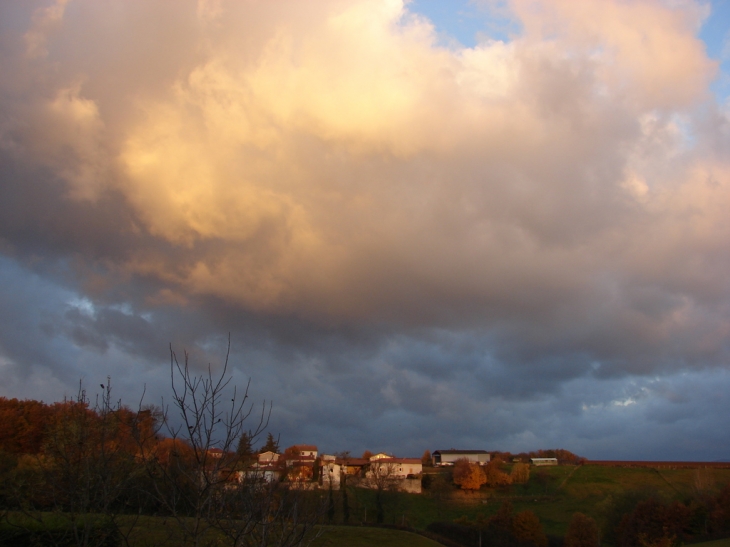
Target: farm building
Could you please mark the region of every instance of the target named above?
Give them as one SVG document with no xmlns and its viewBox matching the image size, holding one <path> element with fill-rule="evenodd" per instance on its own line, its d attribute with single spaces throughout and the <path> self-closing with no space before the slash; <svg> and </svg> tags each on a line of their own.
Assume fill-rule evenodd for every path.
<svg viewBox="0 0 730 547">
<path fill-rule="evenodd" d="M 458 459 L 465 459 L 483 465 L 487 464 L 490 460 L 490 454 L 484 450 L 462 450 L 451 449 L 447 450 L 437 450 L 432 453 L 433 466 L 453 465 Z"/>
<path fill-rule="evenodd" d="M 558 465 L 558 461 L 557 458 L 531 458 L 532 465 L 537 466 L 545 466 Z"/>
</svg>

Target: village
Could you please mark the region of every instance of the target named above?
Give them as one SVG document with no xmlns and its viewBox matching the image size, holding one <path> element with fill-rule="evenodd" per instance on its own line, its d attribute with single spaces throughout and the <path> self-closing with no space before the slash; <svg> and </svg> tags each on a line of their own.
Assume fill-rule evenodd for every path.
<svg viewBox="0 0 730 547">
<path fill-rule="evenodd" d="M 256 454 L 251 454 L 246 468 L 237 472 L 236 476 L 239 481 L 254 478 L 267 482 L 288 481 L 292 487 L 302 489 L 327 489 L 338 490 L 346 483 L 366 488 L 394 490 L 417 494 L 422 493 L 422 480 L 424 468 L 450 467 L 461 461 L 472 465 L 487 466 L 491 460 L 491 454 L 485 450 L 466 450 L 448 449 L 431 452 L 427 450 L 421 458 L 399 457 L 383 452 L 373 454 L 367 451 L 360 457 L 352 457 L 349 452 L 334 454 L 320 454 L 316 445 L 299 444 L 288 447 L 281 454 L 274 450 L 263 450 Z M 558 458 L 530 458 L 530 464 L 534 466 L 558 465 Z M 220 449 L 214 449 L 217 458 L 225 456 Z"/>
</svg>

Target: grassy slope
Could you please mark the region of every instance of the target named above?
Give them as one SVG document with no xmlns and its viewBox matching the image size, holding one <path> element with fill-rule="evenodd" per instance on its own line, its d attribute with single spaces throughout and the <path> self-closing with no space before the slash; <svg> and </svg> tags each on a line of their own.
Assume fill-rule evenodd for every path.
<svg viewBox="0 0 730 547">
<path fill-rule="evenodd" d="M 381 547 L 439 547 L 438 543 L 416 534 L 395 530 L 373 528 L 338 526 L 327 526 L 322 528 L 322 535 L 311 544 L 312 547 L 370 547 L 374 546 Z"/>
<path fill-rule="evenodd" d="M 451 490 L 438 497 L 427 491 L 424 495 L 388 493 L 385 502 L 386 524 L 405 524 L 417 529 L 425 529 L 428 524 L 435 521 L 450 521 L 463 516 L 473 519 L 480 513 L 486 516 L 494 514 L 505 500 L 511 500 L 516 512 L 529 509 L 537 513 L 548 535 L 563 535 L 573 514 L 579 511 L 594 517 L 600 524 L 613 499 L 630 491 L 651 491 L 665 498 L 687 501 L 700 491 L 713 492 L 730 482 L 730 469 L 682 469 L 620 468 L 585 465 L 581 467 L 563 466 L 532 470 L 531 482 L 502 489 L 484 489 L 474 494 L 465 494 L 457 490 Z M 435 544 L 423 537 L 394 530 L 339 526 L 322 527 L 326 532 L 313 546 L 318 547 L 333 545 L 364 547 L 375 545 L 379 547 L 398 546 L 424 547 Z M 179 545 L 179 538 L 174 521 L 151 517 L 142 517 L 132 535 L 131 542 L 135 547 L 144 547 L 152 545 Z M 374 521 L 375 493 L 369 490 L 352 489 L 349 496 L 351 524 Z M 730 540 L 702 544 L 702 547 L 730 547 Z M 335 523 L 341 522 L 341 498 L 337 493 Z M 543 479 L 538 478 L 538 473 L 543 473 Z"/>
<path fill-rule="evenodd" d="M 724 539 L 696 544 L 693 544 L 692 547 L 730 547 L 730 538 Z"/>
<path fill-rule="evenodd" d="M 407 523 L 416 528 L 423 528 L 435 520 L 448 521 L 463 516 L 473 519 L 479 512 L 487 516 L 494 514 L 503 502 L 508 499 L 513 503 L 516 512 L 529 509 L 536 513 L 542 522 L 546 532 L 553 535 L 563 535 L 574 512 L 582 512 L 595 518 L 600 524 L 613 499 L 627 492 L 644 491 L 655 493 L 663 498 L 687 501 L 697 494 L 698 490 L 713 492 L 730 482 L 730 469 L 665 469 L 604 467 L 585 465 L 580 467 L 570 466 L 547 467 L 539 470 L 532 469 L 531 479 L 527 485 L 516 485 L 503 489 L 486 489 L 469 496 L 455 490 L 453 499 L 439 501 L 428 495 L 405 495 L 391 503 L 392 509 L 386 513 L 386 522 L 401 524 L 404 515 Z M 537 473 L 543 473 L 548 479 L 538 480 Z"/>
</svg>

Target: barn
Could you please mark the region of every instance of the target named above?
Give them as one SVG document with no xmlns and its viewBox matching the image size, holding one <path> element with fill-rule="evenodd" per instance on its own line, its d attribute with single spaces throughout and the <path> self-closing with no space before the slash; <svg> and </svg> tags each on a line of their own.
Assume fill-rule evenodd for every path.
<svg viewBox="0 0 730 547">
<path fill-rule="evenodd" d="M 481 465 L 486 465 L 490 460 L 490 454 L 484 450 L 462 450 L 451 449 L 447 450 L 437 450 L 432 453 L 433 466 L 444 466 L 453 465 L 458 459 L 465 459 L 471 462 L 478 463 Z"/>
</svg>

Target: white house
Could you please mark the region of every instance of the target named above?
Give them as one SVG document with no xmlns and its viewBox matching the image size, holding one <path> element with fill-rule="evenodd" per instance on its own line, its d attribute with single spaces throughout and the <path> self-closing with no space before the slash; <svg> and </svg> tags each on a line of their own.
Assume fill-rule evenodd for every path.
<svg viewBox="0 0 730 547">
<path fill-rule="evenodd" d="M 270 463 L 277 462 L 280 456 L 279 454 L 269 451 L 263 452 L 258 455 L 258 460 L 259 464 L 266 464 Z"/>
<path fill-rule="evenodd" d="M 422 463 L 420 459 L 414 458 L 400 458 L 388 457 L 386 458 L 379 458 L 375 459 L 371 458 L 370 468 L 369 473 L 374 473 L 382 476 L 386 475 L 391 478 L 396 479 L 402 479 L 422 473 Z"/>
<path fill-rule="evenodd" d="M 322 485 L 325 489 L 331 487 L 336 490 L 340 488 L 341 476 L 342 469 L 341 467 L 334 458 L 325 460 L 323 456 L 322 460 L 321 475 Z"/>
<path fill-rule="evenodd" d="M 279 480 L 281 476 L 281 470 L 273 465 L 271 464 L 265 464 L 263 465 L 255 464 L 252 468 L 238 472 L 238 478 L 239 482 L 243 482 L 247 480 L 252 480 L 271 483 Z"/>
<path fill-rule="evenodd" d="M 301 445 L 295 445 L 290 448 L 298 452 L 299 455 L 303 457 L 310 457 L 316 460 L 318 453 L 317 446 L 313 445 L 299 444 Z"/>
</svg>

